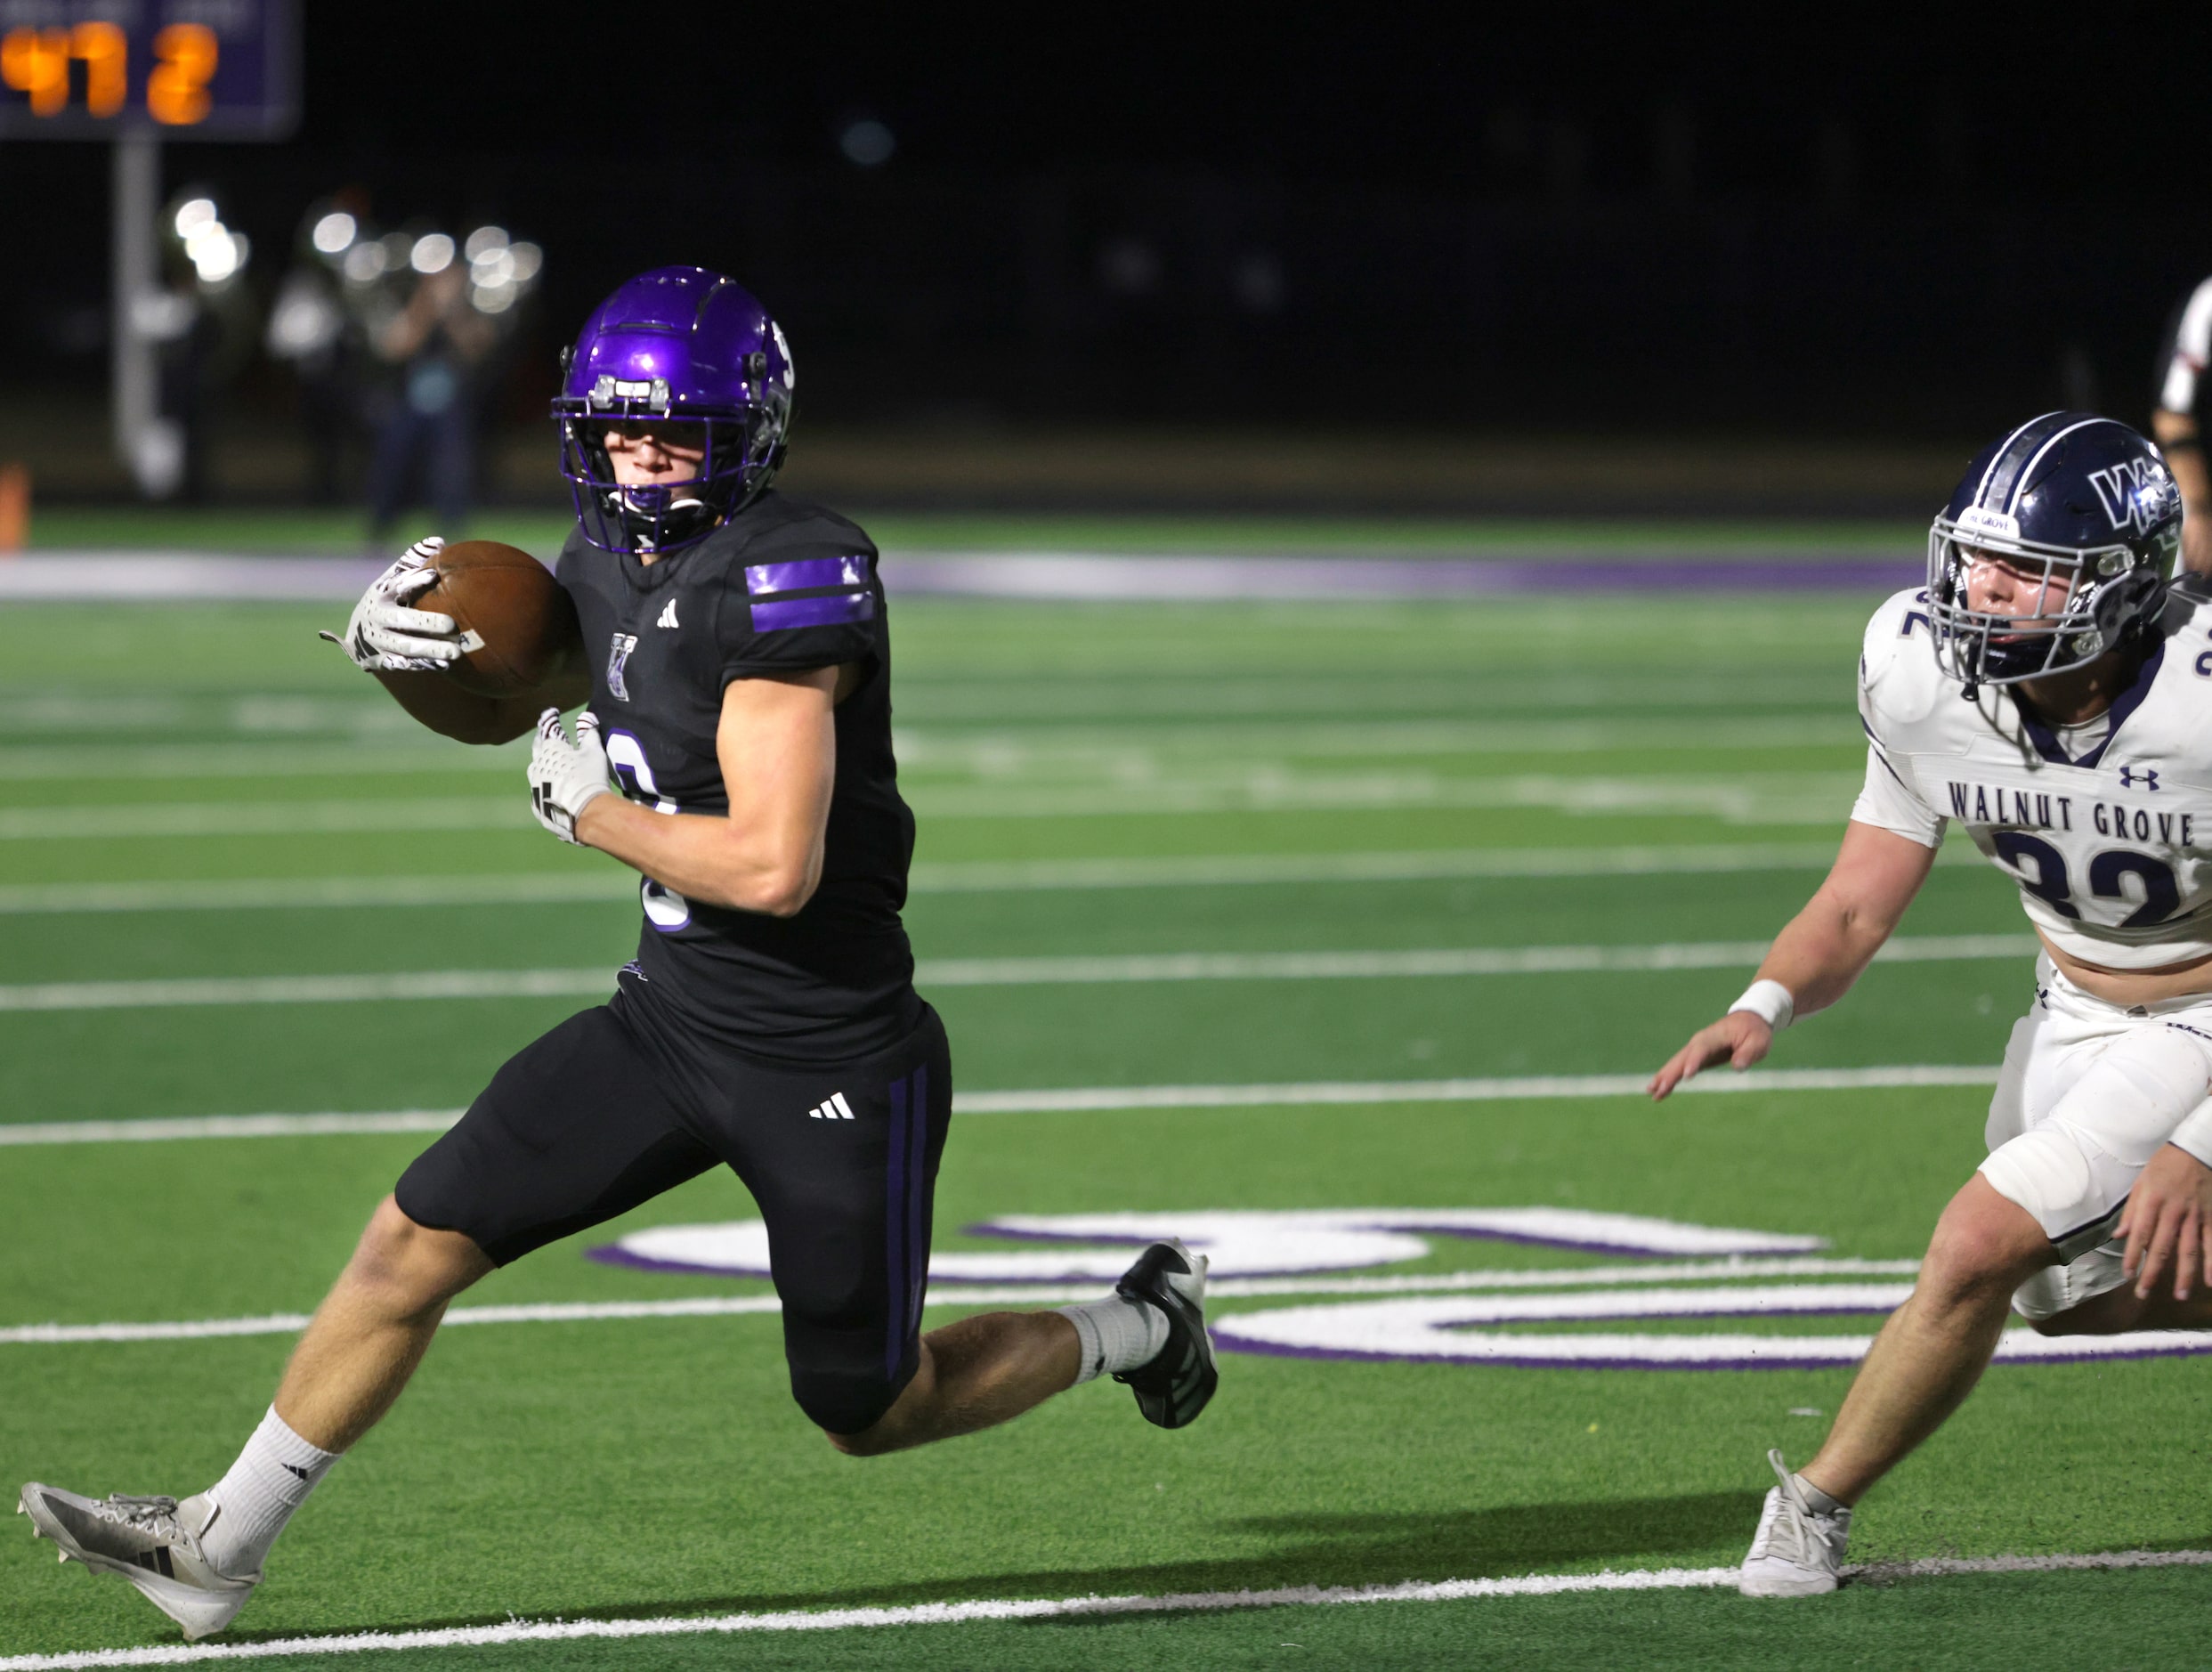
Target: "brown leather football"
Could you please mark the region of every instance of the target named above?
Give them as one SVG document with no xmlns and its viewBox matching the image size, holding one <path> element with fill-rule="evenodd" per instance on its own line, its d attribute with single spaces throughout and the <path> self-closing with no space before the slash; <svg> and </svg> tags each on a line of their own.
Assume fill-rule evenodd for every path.
<svg viewBox="0 0 2212 1672">
<path fill-rule="evenodd" d="M 545 565 L 518 548 L 490 540 L 467 540 L 447 546 L 432 563 L 440 578 L 432 587 L 409 601 L 411 607 L 452 616 L 468 649 L 443 675 L 469 693 L 488 697 L 506 697 L 537 693 L 560 671 L 580 631 L 571 600 Z"/>
</svg>

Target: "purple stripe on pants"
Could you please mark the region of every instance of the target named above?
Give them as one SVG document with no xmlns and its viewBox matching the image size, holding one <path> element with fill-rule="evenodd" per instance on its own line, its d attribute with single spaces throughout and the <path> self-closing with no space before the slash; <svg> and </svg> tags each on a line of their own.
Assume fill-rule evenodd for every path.
<svg viewBox="0 0 2212 1672">
<path fill-rule="evenodd" d="M 928 1277 L 928 1248 L 926 1191 L 928 1171 L 927 1148 L 928 1101 L 927 1069 L 924 1065 L 913 1070 L 908 1115 L 910 1125 L 908 1184 L 909 1283 L 908 1323 L 909 1330 L 918 1328 Z"/>
<path fill-rule="evenodd" d="M 886 1242 L 887 1267 L 886 1380 L 895 1379 L 903 1359 L 906 1331 L 905 1304 L 909 1279 L 907 1272 L 908 1238 L 902 1222 L 907 1197 L 907 1176 L 910 1163 L 908 1127 L 908 1085 L 903 1079 L 890 1084 L 891 1117 L 886 1197 Z"/>
<path fill-rule="evenodd" d="M 871 621 L 875 617 L 875 602 L 872 591 L 812 598 L 779 600 L 752 603 L 750 609 L 753 629 L 758 632 L 814 626 L 828 626 Z"/>
<path fill-rule="evenodd" d="M 865 587 L 871 580 L 871 561 L 863 556 L 855 555 L 837 557 L 800 560 L 749 566 L 744 572 L 749 593 L 769 594 L 831 587 Z"/>
</svg>

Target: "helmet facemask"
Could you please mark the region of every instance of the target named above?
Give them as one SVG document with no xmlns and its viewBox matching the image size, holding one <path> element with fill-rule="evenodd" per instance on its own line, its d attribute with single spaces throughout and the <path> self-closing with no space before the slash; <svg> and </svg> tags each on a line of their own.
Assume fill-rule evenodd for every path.
<svg viewBox="0 0 2212 1672">
<path fill-rule="evenodd" d="M 2000 528 L 1994 514 L 1969 510 L 1960 520 L 1939 515 L 1930 531 L 1928 555 L 1928 608 L 1938 662 L 1972 700 L 1981 685 L 2009 685 L 2081 669 L 2127 640 L 2161 588 L 2176 540 L 2167 536 L 2160 556 L 2147 556 L 2121 542 L 2085 549 L 2030 541 Z M 2033 602 L 2018 615 L 1973 608 L 1968 582 L 1975 566 L 1983 562 L 1999 562 L 2021 578 L 2020 590 Z"/>
<path fill-rule="evenodd" d="M 593 545 L 612 552 L 666 554 L 698 542 L 766 488 L 781 458 L 771 426 L 752 412 L 741 418 L 675 420 L 665 426 L 697 434 L 704 447 L 695 475 L 625 484 L 619 480 L 604 436 L 610 425 L 658 414 L 563 415 L 561 420 L 563 475 L 568 479 L 586 537 Z"/>
</svg>

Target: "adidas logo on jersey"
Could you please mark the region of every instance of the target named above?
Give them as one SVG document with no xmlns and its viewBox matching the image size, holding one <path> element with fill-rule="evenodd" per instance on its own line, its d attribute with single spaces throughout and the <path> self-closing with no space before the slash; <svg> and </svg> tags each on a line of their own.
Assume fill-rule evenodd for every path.
<svg viewBox="0 0 2212 1672">
<path fill-rule="evenodd" d="M 668 600 L 655 623 L 658 628 L 673 629 L 679 626 L 677 616 L 677 600 L 672 597 Z"/>
<path fill-rule="evenodd" d="M 811 1119 L 851 1120 L 856 1118 L 841 1092 L 836 1092 L 821 1105 L 808 1111 Z"/>
</svg>

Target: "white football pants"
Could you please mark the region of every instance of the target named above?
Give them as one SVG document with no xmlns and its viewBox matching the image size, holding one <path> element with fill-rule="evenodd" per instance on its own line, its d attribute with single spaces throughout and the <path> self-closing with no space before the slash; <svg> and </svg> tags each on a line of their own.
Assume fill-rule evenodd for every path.
<svg viewBox="0 0 2212 1672">
<path fill-rule="evenodd" d="M 2122 1243 L 2111 1235 L 2137 1175 L 2186 1117 L 2204 1105 L 2212 1085 L 2212 994 L 2200 994 L 2130 1009 L 2112 1005 L 2074 986 L 2042 955 L 2037 962 L 2037 1002 L 2012 1032 L 1984 1131 L 1989 1154 L 1979 1171 L 1997 1191 L 2037 1219 L 2062 1262 L 2038 1274 L 2014 1294 L 2013 1310 L 2031 1321 L 2046 1319 L 2123 1285 Z"/>
</svg>

